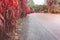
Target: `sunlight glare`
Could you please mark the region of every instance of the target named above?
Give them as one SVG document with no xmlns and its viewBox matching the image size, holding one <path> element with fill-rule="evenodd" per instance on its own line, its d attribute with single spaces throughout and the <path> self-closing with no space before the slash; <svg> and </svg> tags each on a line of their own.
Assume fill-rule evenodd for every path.
<svg viewBox="0 0 60 40">
<path fill-rule="evenodd" d="M 36 4 L 39 5 L 44 5 L 46 2 L 46 0 L 33 0 L 35 4 L 36 6 Z"/>
</svg>

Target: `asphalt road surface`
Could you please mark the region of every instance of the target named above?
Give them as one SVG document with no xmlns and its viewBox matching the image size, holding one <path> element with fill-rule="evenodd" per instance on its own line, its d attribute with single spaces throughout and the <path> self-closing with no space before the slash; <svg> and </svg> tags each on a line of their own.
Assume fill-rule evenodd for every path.
<svg viewBox="0 0 60 40">
<path fill-rule="evenodd" d="M 30 13 L 32 14 L 28 14 L 27 17 L 23 18 L 23 20 L 21 24 L 23 28 L 23 34 L 22 32 L 23 40 L 60 40 L 60 14 L 51 14 L 37 13 Z"/>
</svg>

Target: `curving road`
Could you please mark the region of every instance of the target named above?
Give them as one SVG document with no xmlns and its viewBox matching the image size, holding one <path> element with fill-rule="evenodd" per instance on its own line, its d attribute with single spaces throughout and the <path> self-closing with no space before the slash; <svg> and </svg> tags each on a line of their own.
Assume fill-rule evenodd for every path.
<svg viewBox="0 0 60 40">
<path fill-rule="evenodd" d="M 51 14 L 37 13 L 31 13 L 33 14 L 28 14 L 26 18 L 23 18 L 23 20 L 21 24 L 23 28 L 23 32 L 22 37 L 23 35 L 23 40 L 60 40 L 60 14 Z"/>
</svg>

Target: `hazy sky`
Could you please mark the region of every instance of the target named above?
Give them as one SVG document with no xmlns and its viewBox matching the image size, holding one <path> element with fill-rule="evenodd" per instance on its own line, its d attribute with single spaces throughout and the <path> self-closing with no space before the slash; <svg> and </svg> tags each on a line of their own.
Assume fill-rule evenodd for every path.
<svg viewBox="0 0 60 40">
<path fill-rule="evenodd" d="M 33 0 L 35 4 L 40 5 L 42 5 L 46 3 L 46 0 Z"/>
</svg>

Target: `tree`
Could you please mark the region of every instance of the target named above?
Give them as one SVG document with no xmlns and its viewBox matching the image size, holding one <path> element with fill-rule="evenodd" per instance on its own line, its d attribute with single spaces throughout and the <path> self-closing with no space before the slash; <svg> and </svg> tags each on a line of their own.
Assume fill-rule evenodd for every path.
<svg viewBox="0 0 60 40">
<path fill-rule="evenodd" d="M 25 16 L 34 10 L 31 10 L 31 9 L 28 5 L 26 0 L 20 0 L 21 2 L 22 14 L 21 12 L 22 16 Z"/>
<path fill-rule="evenodd" d="M 11 37 L 11 33 L 12 35 L 14 31 L 15 33 L 16 27 L 16 22 L 17 18 L 21 15 L 18 15 L 22 13 L 23 15 L 23 16 L 28 14 L 30 12 L 30 8 L 28 6 L 26 2 L 26 0 L 0 0 L 0 40 L 9 40 L 6 38 L 10 38 Z"/>
<path fill-rule="evenodd" d="M 16 20 L 18 16 L 16 15 L 19 14 L 19 9 L 18 11 L 19 7 L 18 0 L 0 0 L 0 33 L 1 37 L 0 35 L 0 40 L 8 40 L 9 37 L 10 39 L 10 35 L 11 37 L 14 31 L 15 33 L 16 27 Z"/>
<path fill-rule="evenodd" d="M 57 3 L 56 0 L 47 0 L 48 12 L 54 12 L 54 7 L 56 4 Z"/>
</svg>

